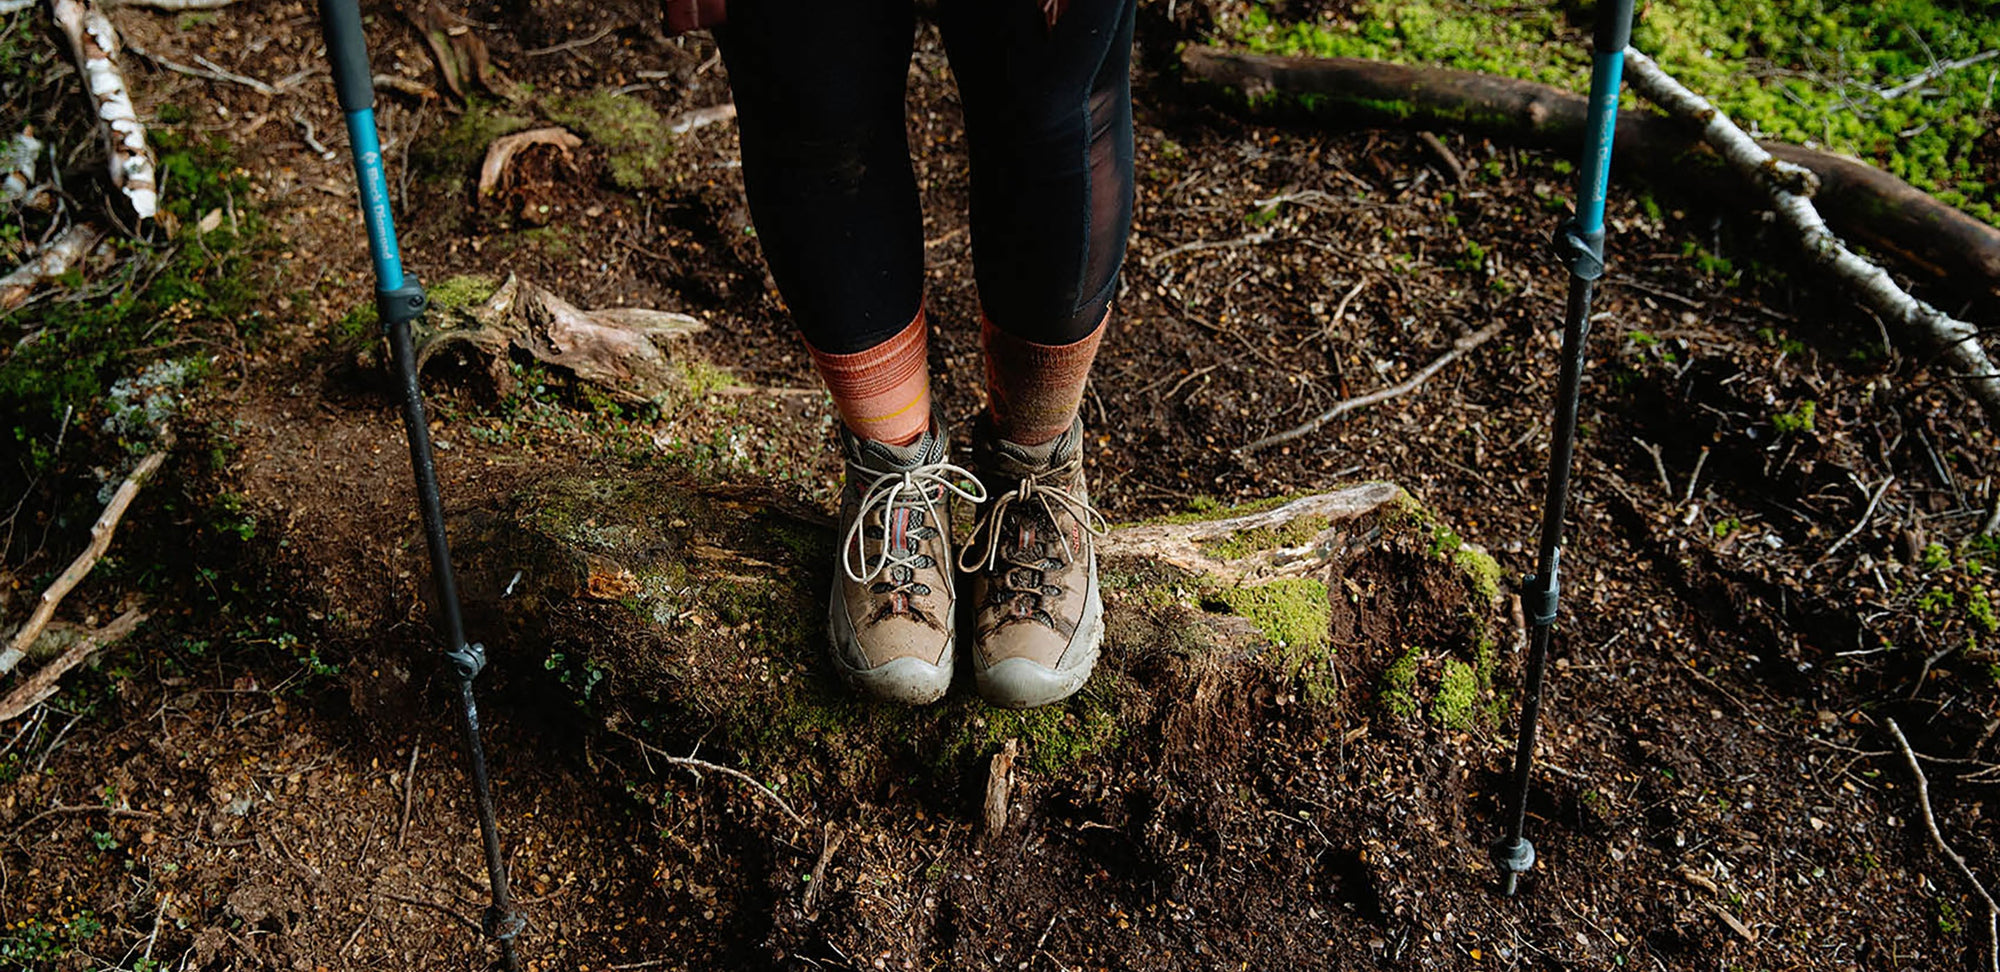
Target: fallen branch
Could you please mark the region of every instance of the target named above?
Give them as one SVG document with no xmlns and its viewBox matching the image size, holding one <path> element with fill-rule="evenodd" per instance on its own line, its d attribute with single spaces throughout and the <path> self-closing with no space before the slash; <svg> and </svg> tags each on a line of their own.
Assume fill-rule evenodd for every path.
<svg viewBox="0 0 2000 972">
<path fill-rule="evenodd" d="M 101 650 L 127 637 L 149 616 L 137 607 L 126 611 L 102 627 L 87 633 L 58 657 L 32 675 L 0 701 L 0 724 L 17 718 L 54 694 L 58 689 L 61 676 L 87 661 Z"/>
<path fill-rule="evenodd" d="M 1279 57 L 1191 47 L 1181 53 L 1182 73 L 1202 92 L 1236 112 L 1282 120 L 1309 119 L 1343 125 L 1392 125 L 1418 130 L 1443 128 L 1498 136 L 1573 152 L 1583 139 L 1588 101 L 1582 95 L 1544 84 L 1443 68 L 1399 65 L 1361 59 Z M 2000 295 L 2000 229 L 1967 215 L 1890 174 L 1858 160 L 1777 142 L 1764 142 L 1763 147 L 1782 160 L 1811 169 L 1820 179 L 1818 202 L 1826 218 L 1843 237 L 1909 260 L 1915 268 L 1962 287 L 1979 287 Z M 1617 122 L 1614 161 L 1621 172 L 1642 169 L 1659 179 L 1684 184 L 1696 179 L 1705 198 L 1740 190 L 1712 185 L 1699 143 L 1676 121 L 1642 110 L 1621 112 Z M 1749 201 L 1751 192 L 1742 190 L 1743 199 L 1718 200 L 1718 205 Z"/>
<path fill-rule="evenodd" d="M 31 259 L 4 277 L 0 277 L 0 315 L 13 310 L 26 301 L 35 288 L 66 273 L 96 247 L 106 234 L 94 224 L 79 223 L 73 225 L 53 242 L 44 247 Z"/>
<path fill-rule="evenodd" d="M 1339 402 L 1309 421 L 1282 432 L 1261 438 L 1235 450 L 1238 455 L 1251 453 L 1314 433 L 1333 420 L 1349 412 L 1395 398 L 1415 390 L 1436 373 L 1466 353 L 1480 346 L 1505 329 L 1505 322 L 1496 322 L 1455 342 L 1453 347 L 1400 384 Z"/>
<path fill-rule="evenodd" d="M 124 192 L 140 220 L 151 218 L 157 210 L 157 191 L 154 154 L 147 141 L 145 127 L 138 119 L 117 58 L 120 48 L 119 36 L 103 13 L 84 0 L 51 0 L 53 15 L 70 42 L 87 94 L 92 98 L 108 150 L 112 183 Z"/>
<path fill-rule="evenodd" d="M 114 6 L 123 6 L 144 7 L 173 12 L 193 11 L 219 9 L 241 1 L 239 0 L 115 0 Z"/>
<path fill-rule="evenodd" d="M 699 779 L 701 771 L 716 772 L 738 780 L 750 786 L 754 792 L 769 800 L 790 819 L 803 828 L 810 829 L 810 824 L 769 786 L 739 770 L 689 756 L 685 757 L 672 755 L 628 733 L 617 733 L 641 748 L 642 753 L 688 770 Z"/>
<path fill-rule="evenodd" d="M 1875 93 L 1884 101 L 1893 100 L 1952 71 L 1975 65 L 2000 55 L 2000 49 L 1989 49 L 1965 58 L 1937 63 L 1900 84 L 1888 89 L 1878 89 Z"/>
<path fill-rule="evenodd" d="M 732 101 L 709 107 L 692 109 L 679 115 L 669 123 L 668 129 L 671 134 L 679 135 L 712 124 L 734 119 L 737 115 L 736 105 Z"/>
<path fill-rule="evenodd" d="M 0 204 L 11 203 L 24 197 L 34 183 L 38 157 L 44 144 L 34 137 L 31 128 L 21 132 L 0 147 Z"/>
<path fill-rule="evenodd" d="M 2000 430 L 2000 373 L 1980 342 L 1978 329 L 1910 296 L 1881 268 L 1854 254 L 1830 231 L 1806 195 L 1783 186 L 1784 181 L 1805 178 L 1807 170 L 1778 160 L 1734 125 L 1724 113 L 1674 79 L 1643 53 L 1629 47 L 1625 53 L 1627 76 L 1634 90 L 1683 121 L 1700 126 L 1703 139 L 1743 177 L 1764 189 L 1773 208 L 1799 235 L 1809 257 L 1835 274 L 1881 316 L 1898 322 L 1933 346 L 1941 358 L 1959 370 L 1958 377 L 1984 410 L 1990 427 Z"/>
<path fill-rule="evenodd" d="M 1107 557 L 1137 557 L 1159 561 L 1192 573 L 1211 576 L 1230 584 L 1252 583 L 1308 574 L 1332 562 L 1348 540 L 1345 525 L 1406 497 L 1403 489 L 1391 483 L 1374 482 L 1297 499 L 1268 510 L 1230 518 L 1186 523 L 1156 523 L 1119 527 L 1098 541 L 1098 554 Z M 1245 534 L 1275 531 L 1304 519 L 1325 524 L 1316 535 L 1297 545 L 1257 550 L 1237 558 L 1220 557 L 1217 546 Z"/>
<path fill-rule="evenodd" d="M 1990 972 L 2000 972 L 2000 906 L 1972 871 L 1964 858 L 1945 841 L 1937 824 L 1929 796 L 1927 778 L 1921 767 L 1917 756 L 1896 721 L 1892 717 L 1887 723 L 1917 784 L 1919 804 L 1926 827 L 1936 849 L 1949 860 L 1970 888 L 1986 907 L 1987 938 L 1989 947 L 1985 965 Z"/>
<path fill-rule="evenodd" d="M 59 603 L 90 571 L 108 548 L 118 523 L 145 482 L 166 459 L 166 450 L 148 455 L 121 484 L 91 530 L 91 542 L 41 595 L 36 610 L 14 635 L 5 651 L 0 653 L 0 676 L 4 676 L 15 668 L 52 618 Z"/>
</svg>

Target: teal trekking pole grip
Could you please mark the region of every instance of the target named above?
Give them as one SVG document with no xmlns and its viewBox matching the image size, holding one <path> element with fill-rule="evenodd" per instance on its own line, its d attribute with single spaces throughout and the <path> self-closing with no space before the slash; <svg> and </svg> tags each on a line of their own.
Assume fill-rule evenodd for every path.
<svg viewBox="0 0 2000 972">
<path fill-rule="evenodd" d="M 1527 805 L 1552 629 L 1559 612 L 1561 543 L 1572 469 L 1580 389 L 1595 281 L 1603 275 L 1604 212 L 1622 79 L 1623 57 L 1630 38 L 1633 0 L 1599 0 L 1594 34 L 1590 95 L 1582 166 L 1578 169 L 1577 212 L 1558 230 L 1554 243 L 1557 258 L 1567 266 L 1570 275 L 1550 453 L 1550 462 L 1537 555 L 1537 573 L 1522 580 L 1521 599 L 1531 627 L 1529 652 L 1521 694 L 1522 704 L 1510 791 L 1504 811 L 1508 832 L 1492 846 L 1492 856 L 1501 873 L 1501 894 L 1514 896 L 1520 875 L 1531 869 L 1536 859 L 1535 849 L 1525 835 Z"/>
</svg>

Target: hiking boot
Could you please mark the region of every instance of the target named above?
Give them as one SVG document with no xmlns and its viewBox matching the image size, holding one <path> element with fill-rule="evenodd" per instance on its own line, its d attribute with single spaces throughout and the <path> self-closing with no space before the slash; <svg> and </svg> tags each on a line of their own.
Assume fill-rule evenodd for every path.
<svg viewBox="0 0 2000 972">
<path fill-rule="evenodd" d="M 986 497 L 969 471 L 946 462 L 947 448 L 941 421 L 933 415 L 931 429 L 907 447 L 856 438 L 843 427 L 839 438 L 847 472 L 842 492 L 839 567 L 829 605 L 829 628 L 835 665 L 847 682 L 879 698 L 915 705 L 935 701 L 945 693 L 952 680 L 957 609 L 950 528 L 950 505 L 955 497 L 978 503 Z"/>
<path fill-rule="evenodd" d="M 997 494 L 979 508 L 972 536 L 961 553 L 960 567 L 970 575 L 970 596 L 976 611 L 973 650 L 976 689 L 991 704 L 1011 708 L 1032 708 L 1068 698 L 1084 684 L 1097 660 L 1104 629 L 1094 541 L 1108 530 L 1103 518 L 1090 506 L 1083 471 L 1081 418 L 1053 442 L 1028 447 L 996 438 L 985 419 L 975 449 L 975 466 Z"/>
</svg>

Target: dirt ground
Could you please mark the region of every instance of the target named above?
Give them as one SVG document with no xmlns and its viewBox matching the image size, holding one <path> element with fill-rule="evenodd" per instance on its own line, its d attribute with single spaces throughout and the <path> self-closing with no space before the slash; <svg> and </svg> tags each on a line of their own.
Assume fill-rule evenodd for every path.
<svg viewBox="0 0 2000 972">
<path fill-rule="evenodd" d="M 1998 498 L 1992 432 L 1938 374 L 1797 261 L 1754 215 L 1705 210 L 1700 187 L 1618 185 L 1611 202 L 1611 266 L 1592 335 L 1563 605 L 1530 828 L 1542 858 L 1516 899 L 1496 896 L 1486 847 L 1497 835 L 1521 654 L 1505 633 L 1490 716 L 1453 726 L 1385 700 L 1391 662 L 1416 646 L 1418 685 L 1436 685 L 1463 613 L 1420 552 L 1385 548 L 1333 581 L 1341 691 L 1324 702 L 1251 665 L 1220 681 L 1163 648 L 1172 632 L 1134 628 L 1113 639 L 1106 665 L 1157 705 L 1119 744 L 1022 769 L 1012 825 L 991 839 L 979 831 L 987 749 L 939 766 L 896 752 L 865 754 L 867 785 L 800 763 L 756 767 L 811 825 L 802 828 L 735 780 L 655 768 L 598 713 L 571 703 L 554 657 L 500 650 L 479 687 L 529 968 L 1456 969 L 1945 969 L 1982 967 L 1984 910 L 1932 846 L 1889 719 L 1926 755 L 1937 825 L 1991 887 L 2000 877 L 2000 833 L 1990 818 L 2000 674 L 1992 607 L 2000 547 L 1978 534 Z M 139 102 L 191 108 L 190 126 L 231 139 L 275 240 L 265 268 L 273 329 L 220 360 L 230 374 L 178 452 L 179 484 L 144 494 L 120 539 L 120 560 L 183 571 L 185 604 L 0 738 L 0 965 L 32 969 L 473 968 L 491 959 L 476 930 L 487 886 L 425 602 L 425 572 L 396 405 L 373 348 L 341 326 L 371 286 L 346 163 L 325 75 L 277 96 L 161 70 L 138 70 Z M 1210 4 L 1146 2 L 1139 27 L 1137 223 L 1114 321 L 1086 400 L 1093 497 L 1118 522 L 1381 479 L 1400 484 L 1514 578 L 1532 571 L 1565 279 L 1544 254 L 1571 185 L 1561 159 L 1438 131 L 1452 161 L 1410 132 L 1257 128 L 1189 100 L 1167 66 L 1174 44 L 1202 36 Z M 493 508 L 521 482 L 571 469 L 678 469 L 711 482 L 754 478 L 803 507 L 825 509 L 837 482 L 830 411 L 757 256 L 726 121 L 676 136 L 671 154 L 634 161 L 600 136 L 569 156 L 534 148 L 497 202 L 475 197 L 462 99 L 384 91 L 379 112 L 407 260 L 424 280 L 519 274 L 584 307 L 645 306 L 692 313 L 710 325 L 679 352 L 727 371 L 661 409 L 620 409 L 542 369 L 502 396 L 477 362 L 443 360 L 428 373 L 447 504 L 455 518 Z M 557 3 L 452 8 L 509 77 L 536 92 L 509 110 L 531 121 L 576 113 L 566 99 L 612 89 L 669 119 L 728 100 L 726 77 L 705 37 L 664 40 L 641 5 Z M 960 117 L 940 44 L 926 23 L 911 68 L 911 140 L 924 193 L 935 381 L 947 414 L 963 420 L 981 405 Z M 119 25 L 159 57 L 273 79 L 315 64 L 320 41 L 310 7 L 270 1 L 207 20 L 121 7 Z M 1467 333 L 1500 320 L 1507 329 L 1410 395 L 1354 413 L 1290 445 L 1245 456 L 1238 447 L 1412 374 Z M 376 70 L 438 86 L 431 54 L 398 9 L 368 4 Z M 231 495 L 256 535 L 218 536 L 186 510 Z M 1993 301 L 1918 281 L 1920 292 L 1993 321 Z M 695 747 L 715 728 L 683 710 L 665 732 Z"/>
</svg>

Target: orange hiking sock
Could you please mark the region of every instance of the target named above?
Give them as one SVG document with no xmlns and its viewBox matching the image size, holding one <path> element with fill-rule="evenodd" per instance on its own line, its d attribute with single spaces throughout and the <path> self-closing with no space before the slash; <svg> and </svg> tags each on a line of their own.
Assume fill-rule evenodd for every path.
<svg viewBox="0 0 2000 972">
<path fill-rule="evenodd" d="M 1066 345 L 1043 345 L 1009 335 L 988 320 L 982 319 L 982 340 L 986 361 L 986 381 L 991 413 L 1001 438 L 1020 445 L 1038 445 L 1052 440 L 1068 430 L 1077 414 L 1088 376 L 1109 316 L 1108 308 L 1104 319 L 1088 336 Z"/>
<path fill-rule="evenodd" d="M 921 306 L 912 322 L 901 331 L 872 348 L 849 354 L 831 354 L 807 347 L 849 431 L 860 438 L 904 446 L 916 440 L 929 426 L 931 399 L 927 361 L 927 321 Z"/>
</svg>

